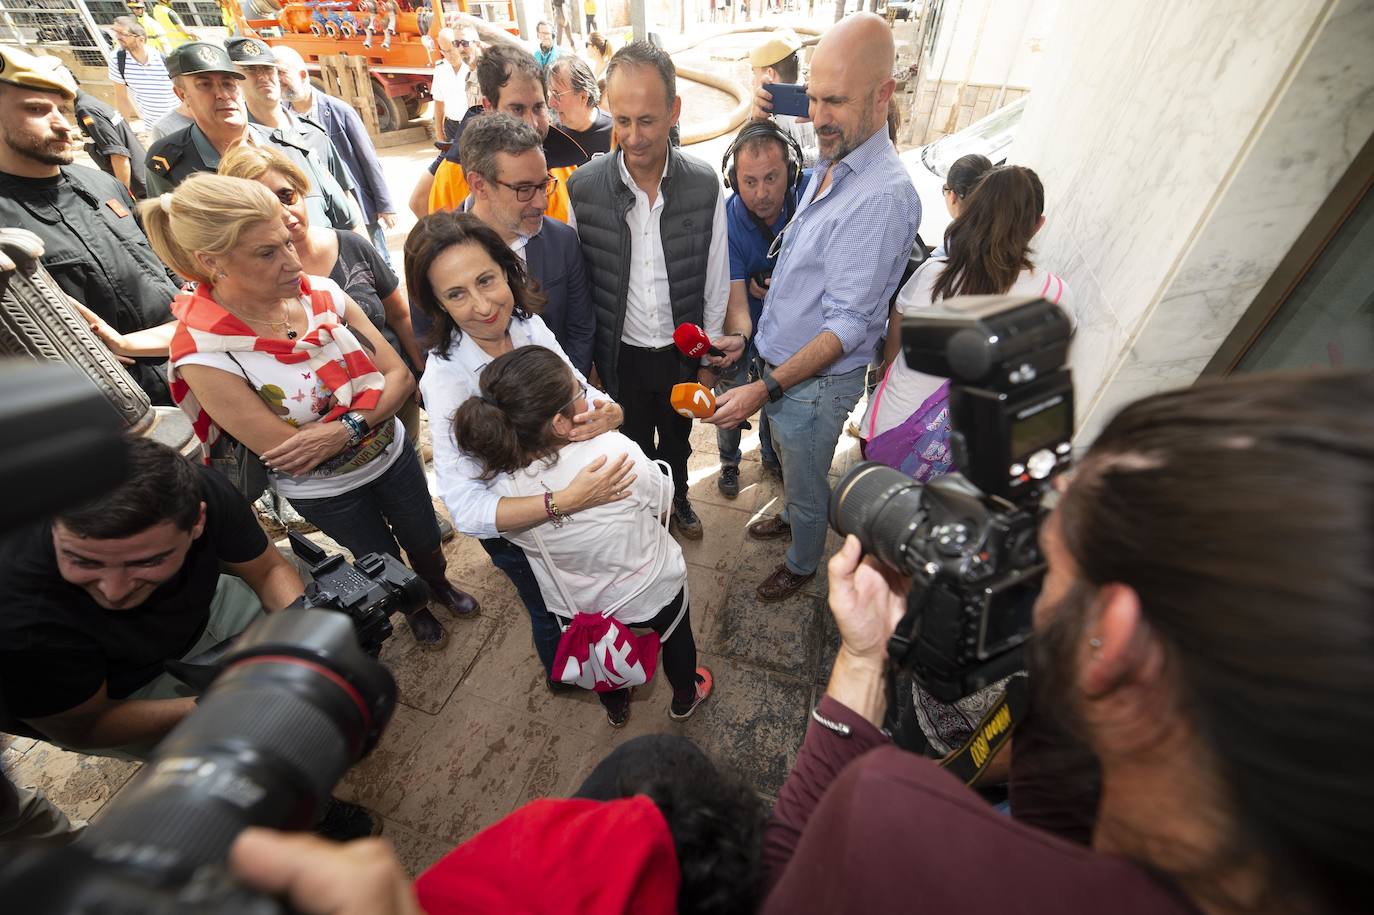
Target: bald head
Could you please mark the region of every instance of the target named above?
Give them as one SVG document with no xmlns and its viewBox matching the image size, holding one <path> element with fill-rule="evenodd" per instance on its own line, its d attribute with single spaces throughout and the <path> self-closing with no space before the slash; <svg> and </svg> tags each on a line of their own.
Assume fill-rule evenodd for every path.
<svg viewBox="0 0 1374 915">
<path fill-rule="evenodd" d="M 875 88 L 884 81 L 890 79 L 895 63 L 895 46 L 891 29 L 885 20 L 876 14 L 864 12 L 848 16 L 826 32 L 817 45 L 812 58 L 811 68 L 834 66 L 844 67 L 862 75 L 865 82 Z"/>
<path fill-rule="evenodd" d="M 303 57 L 295 49 L 282 45 L 272 46 L 272 53 L 277 63 L 278 73 L 283 99 L 299 112 L 309 112 L 313 106 L 313 89 Z"/>
<path fill-rule="evenodd" d="M 272 52 L 280 69 L 296 72 L 302 72 L 307 69 L 303 57 L 295 49 L 285 45 L 273 45 Z"/>
<path fill-rule="evenodd" d="M 833 161 L 842 159 L 886 126 L 887 108 L 896 84 L 891 74 L 895 59 L 895 48 L 890 28 L 884 19 L 869 13 L 857 13 L 843 20 L 827 32 L 817 46 L 812 59 L 807 88 L 821 156 Z"/>
</svg>

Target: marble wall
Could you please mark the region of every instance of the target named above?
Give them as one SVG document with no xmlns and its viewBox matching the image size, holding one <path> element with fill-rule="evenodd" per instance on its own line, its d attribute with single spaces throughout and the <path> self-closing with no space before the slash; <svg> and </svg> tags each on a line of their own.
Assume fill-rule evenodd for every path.
<svg viewBox="0 0 1374 915">
<path fill-rule="evenodd" d="M 1360 0 L 1293 0 L 1267 4 L 1222 0 L 1207 3 L 1063 0 L 1052 35 L 1057 58 L 1042 68 L 1010 159 L 1037 169 L 1047 188 L 1047 222 L 1036 242 L 1036 262 L 1066 277 L 1079 329 L 1072 356 L 1078 386 L 1079 444 L 1086 444 L 1119 407 L 1143 395 L 1193 382 L 1374 130 L 1374 4 Z"/>
</svg>

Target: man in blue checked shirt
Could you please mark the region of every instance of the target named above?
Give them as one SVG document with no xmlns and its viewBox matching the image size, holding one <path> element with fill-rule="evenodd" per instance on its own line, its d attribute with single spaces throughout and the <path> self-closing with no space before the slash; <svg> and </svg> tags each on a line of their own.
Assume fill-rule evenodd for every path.
<svg viewBox="0 0 1374 915">
<path fill-rule="evenodd" d="M 824 550 L 829 489 L 827 475 L 843 425 L 863 391 L 865 371 L 885 326 L 888 309 L 920 226 L 920 202 L 887 134 L 886 113 L 896 83 L 891 76 L 895 55 L 891 30 L 881 17 L 867 13 L 849 16 L 826 33 L 814 52 L 808 87 L 811 118 L 816 127 L 820 159 L 804 192 L 797 213 L 778 241 L 779 258 L 755 336 L 762 379 L 721 394 L 711 423 L 733 429 L 762 406 L 769 421 L 774 446 L 783 464 L 785 511 L 749 525 L 749 536 L 761 540 L 792 538 L 786 558 L 756 589 L 761 601 L 783 601 L 814 577 Z M 755 113 L 762 118 L 770 108 L 770 95 L 760 88 Z M 738 352 L 743 341 L 733 336 L 715 342 L 724 350 Z"/>
</svg>

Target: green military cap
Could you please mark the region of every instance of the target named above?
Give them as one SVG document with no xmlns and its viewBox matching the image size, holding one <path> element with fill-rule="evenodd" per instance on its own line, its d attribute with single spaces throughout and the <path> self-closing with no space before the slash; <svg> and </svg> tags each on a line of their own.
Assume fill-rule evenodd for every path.
<svg viewBox="0 0 1374 915">
<path fill-rule="evenodd" d="M 165 57 L 165 65 L 169 76 L 173 77 L 216 72 L 228 74 L 240 79 L 246 78 L 236 67 L 224 47 L 208 41 L 194 41 L 182 45 Z"/>
<path fill-rule="evenodd" d="M 227 40 L 226 46 L 230 59 L 236 64 L 242 66 L 266 66 L 277 67 L 278 63 L 269 46 L 260 39 L 252 37 L 237 37 Z"/>
</svg>

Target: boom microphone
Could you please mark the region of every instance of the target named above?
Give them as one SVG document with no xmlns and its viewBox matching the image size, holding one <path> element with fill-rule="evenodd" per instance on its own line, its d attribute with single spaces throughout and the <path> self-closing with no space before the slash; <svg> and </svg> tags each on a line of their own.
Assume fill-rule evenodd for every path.
<svg viewBox="0 0 1374 915">
<path fill-rule="evenodd" d="M 676 328 L 673 334 L 674 343 L 681 352 L 691 358 L 699 358 L 704 355 L 708 354 L 712 356 L 721 357 L 725 355 L 724 351 L 712 345 L 708 336 L 700 326 L 688 323 L 683 323 Z"/>
<path fill-rule="evenodd" d="M 716 403 L 713 393 L 702 384 L 693 382 L 675 384 L 671 391 L 670 403 L 678 414 L 688 418 L 708 418 L 715 413 Z M 684 324 L 681 328 L 690 328 L 693 326 Z"/>
</svg>

